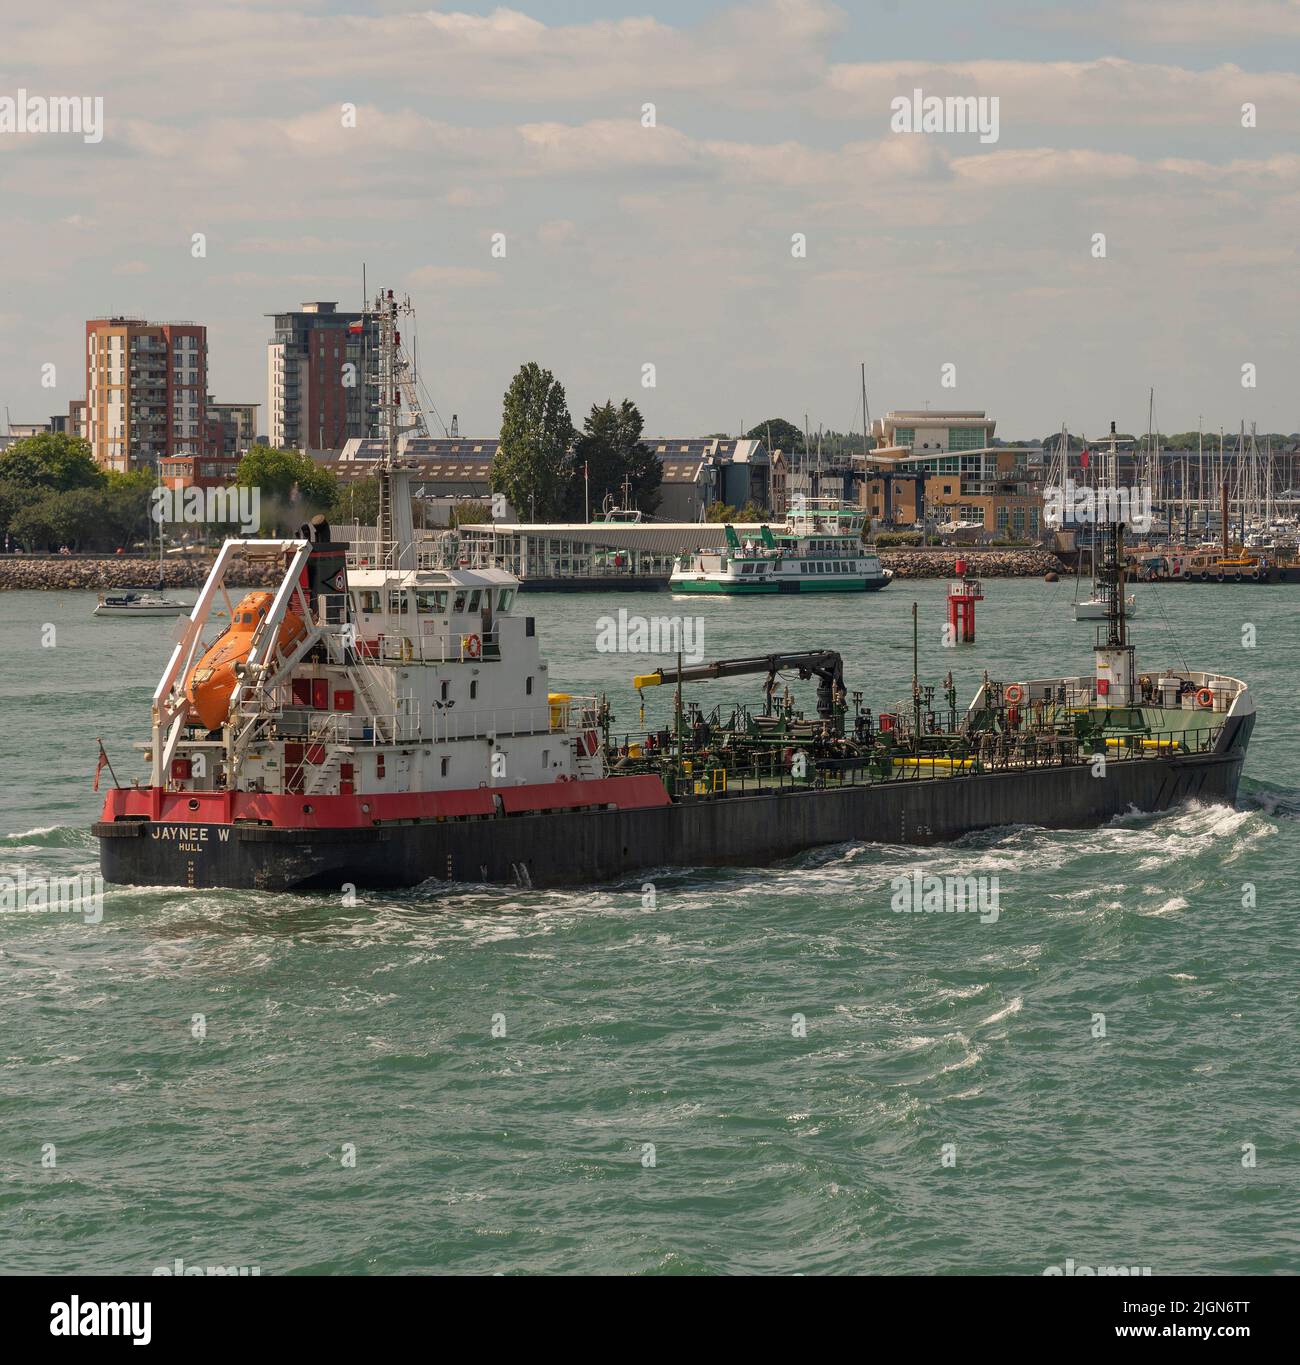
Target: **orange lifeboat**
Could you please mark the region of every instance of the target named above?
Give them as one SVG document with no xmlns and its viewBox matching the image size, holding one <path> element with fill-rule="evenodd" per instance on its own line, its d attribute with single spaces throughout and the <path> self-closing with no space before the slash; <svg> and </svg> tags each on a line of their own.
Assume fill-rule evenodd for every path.
<svg viewBox="0 0 1300 1365">
<path fill-rule="evenodd" d="M 269 610 L 273 600 L 271 592 L 258 591 L 246 594 L 233 611 L 230 624 L 217 638 L 190 672 L 185 683 L 185 694 L 200 723 L 208 730 L 217 730 L 224 724 L 229 712 L 230 699 L 239 681 L 235 666 L 246 661 L 252 649 L 254 632 Z M 278 642 L 279 649 L 286 653 L 307 633 L 303 621 L 296 614 L 287 611 L 280 627 Z"/>
</svg>

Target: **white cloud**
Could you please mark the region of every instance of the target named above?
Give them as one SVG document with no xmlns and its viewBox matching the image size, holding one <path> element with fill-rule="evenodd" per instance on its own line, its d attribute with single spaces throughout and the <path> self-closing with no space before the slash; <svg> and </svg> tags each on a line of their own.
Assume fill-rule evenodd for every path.
<svg viewBox="0 0 1300 1365">
<path fill-rule="evenodd" d="M 1027 25 L 1060 31 L 1105 32 L 1121 33 L 1128 41 L 1150 41 L 1165 47 L 1172 45 L 1221 44 L 1300 37 L 1300 4 L 1295 0 L 1182 0 L 1101 0 L 1096 5 L 1031 8 L 1023 14 Z"/>
<path fill-rule="evenodd" d="M 503 283 L 502 271 L 467 267 L 425 265 L 410 272 L 406 281 L 413 286 L 425 286 L 435 289 L 496 287 Z"/>
</svg>

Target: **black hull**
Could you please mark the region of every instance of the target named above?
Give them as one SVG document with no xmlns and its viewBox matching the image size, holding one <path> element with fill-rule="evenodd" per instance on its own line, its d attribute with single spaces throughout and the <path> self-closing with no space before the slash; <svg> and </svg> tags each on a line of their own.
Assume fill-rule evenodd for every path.
<svg viewBox="0 0 1300 1365">
<path fill-rule="evenodd" d="M 277 891 L 410 886 L 430 879 L 543 886 L 600 882 L 663 866 L 763 865 L 818 846 L 855 841 L 919 845 L 947 841 L 978 830 L 1013 825 L 1076 828 L 1095 826 L 1128 811 L 1157 812 L 1191 800 L 1234 802 L 1252 715 L 1237 743 L 1210 754 L 1110 762 L 1103 777 L 1084 765 L 697 800 L 657 808 L 554 813 L 317 831 L 214 825 L 190 827 L 183 843 L 176 828 L 140 820 L 97 825 L 104 878 L 112 883 L 260 889 Z"/>
<path fill-rule="evenodd" d="M 642 574 L 634 575 L 625 573 L 605 576 L 598 575 L 545 577 L 531 576 L 520 579 L 520 591 L 543 592 L 627 592 L 666 591 L 669 586 L 669 574 Z"/>
</svg>

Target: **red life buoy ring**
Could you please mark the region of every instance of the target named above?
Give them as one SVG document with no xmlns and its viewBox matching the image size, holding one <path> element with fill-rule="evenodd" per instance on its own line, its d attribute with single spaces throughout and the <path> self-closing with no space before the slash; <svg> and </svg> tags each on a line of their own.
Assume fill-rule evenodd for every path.
<svg viewBox="0 0 1300 1365">
<path fill-rule="evenodd" d="M 462 644 L 464 654 L 471 659 L 478 659 L 481 654 L 481 640 L 479 635 L 475 634 L 471 634 L 466 637 L 463 637 Z"/>
<path fill-rule="evenodd" d="M 1012 683 L 1005 688 L 1004 695 L 1007 702 L 1013 705 L 1019 703 L 1023 698 L 1023 690 L 1020 685 Z"/>
<path fill-rule="evenodd" d="M 1208 687 L 1203 687 L 1198 690 L 1196 695 L 1198 703 L 1204 708 L 1209 708 L 1213 707 L 1214 697 L 1213 691 Z"/>
</svg>

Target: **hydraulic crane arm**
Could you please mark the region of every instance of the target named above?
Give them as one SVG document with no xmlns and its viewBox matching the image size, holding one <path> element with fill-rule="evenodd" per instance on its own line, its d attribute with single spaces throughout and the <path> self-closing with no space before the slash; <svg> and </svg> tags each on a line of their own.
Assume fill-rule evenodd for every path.
<svg viewBox="0 0 1300 1365">
<path fill-rule="evenodd" d="M 801 651 L 732 659 L 691 666 L 662 668 L 650 674 L 636 676 L 633 682 L 638 691 L 646 687 L 719 679 L 750 674 L 766 673 L 768 677 L 765 694 L 770 699 L 777 672 L 786 669 L 797 670 L 801 679 L 818 678 L 818 715 L 827 720 L 833 716 L 835 703 L 845 697 L 842 658 L 836 651 Z"/>
</svg>

